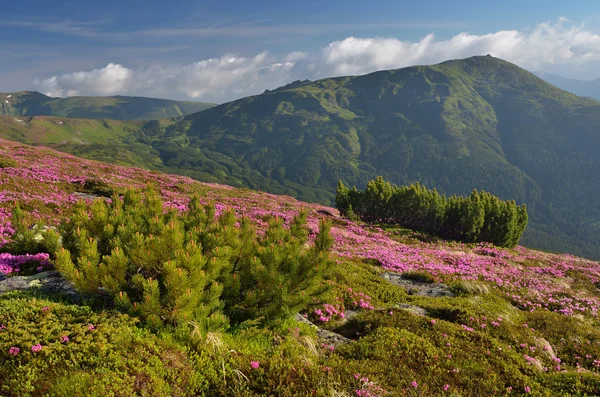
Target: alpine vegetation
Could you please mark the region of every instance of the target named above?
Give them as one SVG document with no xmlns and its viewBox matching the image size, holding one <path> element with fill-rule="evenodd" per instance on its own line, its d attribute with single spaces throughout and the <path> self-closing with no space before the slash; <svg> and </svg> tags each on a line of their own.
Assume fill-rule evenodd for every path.
<svg viewBox="0 0 600 397">
<path fill-rule="evenodd" d="M 448 198 L 438 193 L 435 189 L 429 190 L 418 183 L 408 186 L 399 187 L 385 181 L 382 177 L 378 178 L 367 183 L 365 190 L 349 189 L 340 181 L 336 191 L 336 205 L 341 214 L 351 218 L 373 223 L 392 224 L 452 240 L 468 243 L 491 243 L 500 247 L 512 248 L 517 245 L 527 225 L 528 217 L 526 205 L 519 206 L 513 201 L 504 201 L 487 192 L 474 190 L 470 196 L 463 197 L 454 195 Z"/>
</svg>

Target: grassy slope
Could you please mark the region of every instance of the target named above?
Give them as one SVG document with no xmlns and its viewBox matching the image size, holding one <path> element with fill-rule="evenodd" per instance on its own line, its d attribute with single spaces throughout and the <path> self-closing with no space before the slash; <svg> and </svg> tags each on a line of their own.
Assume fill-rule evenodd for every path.
<svg viewBox="0 0 600 397">
<path fill-rule="evenodd" d="M 18 93 L 6 94 L 0 93 L 0 114 L 19 116 L 36 116 L 40 115 L 73 118 L 130 120 L 154 120 L 179 117 L 207 109 L 216 105 L 209 103 L 191 102 L 139 97 L 116 96 L 112 97 L 83 97 L 51 98 L 37 92 L 20 92 Z"/>
<path fill-rule="evenodd" d="M 323 302 L 338 304 L 348 289 L 369 295 L 375 310 L 359 310 L 357 316 L 344 324 L 338 320 L 322 325 L 351 337 L 352 342 L 332 350 L 315 337 L 315 331 L 291 321 L 269 330 L 247 329 L 234 333 L 189 337 L 180 333 L 154 335 L 136 328 L 132 321 L 100 306 L 89 309 L 59 297 L 22 293 L 0 296 L 0 321 L 5 327 L 0 333 L 0 390 L 3 395 L 50 395 L 150 393 L 154 395 L 282 395 L 350 396 L 362 389 L 371 390 L 371 396 L 459 395 L 464 396 L 529 394 L 539 396 L 570 395 L 575 396 L 594 395 L 600 386 L 597 362 L 600 358 L 600 335 L 597 311 L 600 307 L 600 293 L 593 283 L 600 279 L 598 263 L 564 255 L 551 255 L 526 249 L 506 250 L 442 242 L 421 243 L 407 231 L 374 229 L 337 218 L 335 210 L 286 197 L 195 182 L 186 178 L 88 161 L 46 149 L 0 140 L 0 185 L 0 226 L 7 226 L 6 211 L 16 198 L 27 211 L 51 222 L 67 215 L 75 192 L 85 190 L 85 185 L 73 181 L 103 181 L 105 189 L 118 191 L 151 182 L 157 185 L 168 203 L 184 203 L 194 192 L 202 195 L 203 200 L 235 209 L 263 228 L 265 216 L 272 214 L 287 218 L 302 208 L 308 209 L 309 227 L 314 228 L 325 210 L 331 214 L 337 264 L 331 278 L 333 289 Z M 379 277 L 382 270 L 419 271 L 453 286 L 459 297 L 435 298 L 410 295 Z M 425 317 L 398 308 L 398 304 L 418 305 L 428 311 Z M 29 351 L 37 342 L 43 345 L 40 355 Z M 7 352 L 12 346 L 22 348 L 16 357 Z M 249 362 L 258 361 L 261 368 L 253 370 Z M 61 334 L 71 337 L 68 343 L 59 341 Z M 375 386 L 387 390 L 381 394 Z"/>
<path fill-rule="evenodd" d="M 397 184 L 420 182 L 448 194 L 468 194 L 474 188 L 487 190 L 505 199 L 514 199 L 529 204 L 530 224 L 524 238 L 528 245 L 548 250 L 573 252 L 599 259 L 600 213 L 596 198 L 600 195 L 600 182 L 594 170 L 600 169 L 600 137 L 596 128 L 600 119 L 600 103 L 563 92 L 513 64 L 489 57 L 475 57 L 431 66 L 422 66 L 378 72 L 363 76 L 326 79 L 315 82 L 299 82 L 256 96 L 245 98 L 190 115 L 174 124 L 145 124 L 137 140 L 151 146 L 153 168 L 186 175 L 199 180 L 224 183 L 294 196 L 307 201 L 331 203 L 337 181 L 341 178 L 348 185 L 362 185 L 379 174 Z M 115 146 L 89 146 L 73 143 L 60 148 L 81 156 L 114 161 Z M 149 160 L 138 162 L 134 156 L 129 164 L 146 166 Z M 128 157 L 122 153 L 119 163 L 125 164 Z M 118 150 L 129 150 L 128 144 Z"/>
</svg>

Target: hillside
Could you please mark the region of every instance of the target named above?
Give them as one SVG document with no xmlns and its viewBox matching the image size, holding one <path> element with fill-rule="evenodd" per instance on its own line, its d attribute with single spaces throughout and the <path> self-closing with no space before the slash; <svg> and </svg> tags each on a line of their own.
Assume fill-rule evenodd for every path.
<svg viewBox="0 0 600 397">
<path fill-rule="evenodd" d="M 15 93 L 0 93 L 0 115 L 25 116 L 49 116 L 73 118 L 125 120 L 154 120 L 179 117 L 207 109 L 216 105 L 208 103 L 177 101 L 162 99 L 120 96 L 104 97 L 80 97 L 52 98 L 38 92 L 23 91 Z"/>
<path fill-rule="evenodd" d="M 600 103 L 564 92 L 510 63 L 490 57 L 475 57 L 431 66 L 423 66 L 378 72 L 363 76 L 338 78 L 293 84 L 261 95 L 242 99 L 188 117 L 168 129 L 156 147 L 167 165 L 181 169 L 208 170 L 231 174 L 247 186 L 294 195 L 303 200 L 328 202 L 337 180 L 359 186 L 379 175 L 398 185 L 417 181 L 447 194 L 467 194 L 474 188 L 487 190 L 503 198 L 527 204 L 531 215 L 531 226 L 523 243 L 544 249 L 569 251 L 600 258 L 596 242 L 600 237 L 600 208 L 597 204 L 600 182 L 594 170 L 599 169 L 600 134 L 597 128 L 600 118 Z M 262 178 L 270 178 L 269 185 L 249 174 L 248 170 L 259 171 Z"/>
<path fill-rule="evenodd" d="M 547 73 L 543 73 L 539 76 L 546 81 L 564 90 L 575 94 L 579 96 L 590 97 L 600 101 L 600 79 L 596 79 L 591 81 L 567 78 L 560 76 Z"/>
<path fill-rule="evenodd" d="M 331 203 L 338 179 L 350 186 L 364 187 L 365 182 L 381 174 L 391 183 L 408 184 L 416 181 L 445 194 L 468 194 L 474 188 L 486 190 L 502 198 L 527 204 L 531 222 L 521 243 L 528 246 L 556 252 L 568 252 L 600 259 L 600 207 L 596 204 L 600 193 L 600 181 L 595 170 L 600 169 L 600 134 L 597 127 L 600 120 L 600 103 L 562 91 L 513 64 L 488 56 L 445 62 L 437 65 L 412 67 L 357 76 L 298 82 L 255 96 L 242 99 L 189 115 L 177 122 L 149 122 L 141 127 L 143 134 L 135 133 L 139 142 L 151 146 L 153 168 L 202 180 L 290 195 L 309 202 Z M 115 162 L 114 147 L 91 146 L 74 142 L 56 148 L 82 156 Z M 147 165 L 134 159 L 128 164 L 143 166 Z M 21 141 L 31 143 L 25 130 Z M 129 151 L 129 145 L 121 145 L 120 150 Z"/>
<path fill-rule="evenodd" d="M 445 242 L 424 243 L 408 230 L 372 228 L 340 218 L 336 210 L 316 204 L 303 203 L 289 197 L 196 182 L 188 178 L 89 161 L 44 148 L 38 148 L 0 139 L 0 232 L 2 236 L 1 246 L 8 247 L 15 224 L 10 223 L 15 201 L 40 223 L 57 224 L 62 218 L 72 217 L 71 208 L 78 199 L 90 201 L 128 188 L 154 184 L 163 197 L 165 207 L 187 212 L 191 194 L 199 194 L 202 202 L 215 207 L 219 215 L 230 209 L 250 220 L 260 230 L 265 230 L 269 216 L 276 216 L 287 223 L 303 208 L 307 211 L 307 225 L 314 240 L 321 217 L 332 222 L 334 266 L 327 277 L 331 290 L 302 311 L 319 328 L 291 319 L 265 325 L 259 321 L 237 329 L 206 332 L 197 324 L 156 333 L 126 315 L 116 313 L 109 305 L 32 287 L 46 284 L 53 263 L 44 253 L 27 251 L 28 257 L 0 253 L 0 296 L 0 392 L 4 395 L 149 394 L 158 395 L 257 395 L 376 396 L 455 395 L 472 396 L 513 394 L 585 396 L 595 394 L 599 387 L 600 335 L 597 313 L 600 303 L 600 264 L 568 255 L 553 255 L 518 247 L 513 250 Z M 33 260 L 42 263 L 33 276 L 20 276 L 5 269 Z M 18 286 L 24 291 L 5 292 Z"/>
</svg>

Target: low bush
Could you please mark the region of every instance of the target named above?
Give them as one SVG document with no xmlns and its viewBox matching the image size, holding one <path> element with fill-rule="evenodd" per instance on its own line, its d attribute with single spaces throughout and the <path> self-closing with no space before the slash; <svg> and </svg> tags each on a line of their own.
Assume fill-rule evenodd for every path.
<svg viewBox="0 0 600 397">
<path fill-rule="evenodd" d="M 90 308 L 13 294 L 0 296 L 0 384 L 0 395 L 7 396 L 45 395 L 52 396 L 83 395 L 114 396 L 145 395 L 165 396 L 186 394 L 193 387 L 195 374 L 182 349 L 166 344 L 149 332 L 135 327 L 136 320 L 124 315 L 107 312 L 96 314 Z"/>
<path fill-rule="evenodd" d="M 332 244 L 328 223 L 322 221 L 318 232 L 311 243 L 306 226 L 306 213 L 300 213 L 287 225 L 280 219 L 271 219 L 264 235 L 260 235 L 248 219 L 236 217 L 233 211 L 225 211 L 217 216 L 212 206 L 201 206 L 198 196 L 190 201 L 187 211 L 179 212 L 174 209 L 165 209 L 160 197 L 153 189 L 127 190 L 122 198 L 115 194 L 110 201 L 99 199 L 89 205 L 82 201 L 75 205 L 69 221 L 60 226 L 63 247 L 56 252 L 55 267 L 84 294 L 112 297 L 119 308 L 142 319 L 155 329 L 167 324 L 178 325 L 194 321 L 207 331 L 227 328 L 229 321 L 236 325 L 249 320 L 267 322 L 296 313 L 325 292 L 328 285 L 323 279 L 331 264 L 328 253 Z M 34 236 L 30 232 L 23 240 L 28 244 Z"/>
</svg>

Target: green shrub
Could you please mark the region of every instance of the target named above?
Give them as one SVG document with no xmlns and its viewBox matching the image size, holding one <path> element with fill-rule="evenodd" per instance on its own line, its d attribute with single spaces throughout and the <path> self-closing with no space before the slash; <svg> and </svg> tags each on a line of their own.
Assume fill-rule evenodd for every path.
<svg viewBox="0 0 600 397">
<path fill-rule="evenodd" d="M 14 160 L 10 158 L 6 157 L 0 157 L 0 169 L 5 168 L 15 167 L 17 166 L 17 162 Z"/>
<path fill-rule="evenodd" d="M 110 203 L 100 199 L 88 206 L 81 200 L 75 207 L 70 220 L 62 225 L 64 248 L 56 253 L 56 268 L 81 291 L 87 294 L 102 294 L 113 297 L 118 307 L 156 327 L 166 324 L 180 325 L 193 320 L 207 330 L 225 328 L 230 319 L 235 325 L 250 319 L 269 321 L 296 313 L 327 289 L 321 279 L 330 266 L 328 252 L 332 244 L 328 224 L 323 221 L 313 245 L 307 247 L 306 213 L 299 213 L 286 229 L 282 219 L 272 219 L 264 236 L 260 236 L 247 218 L 238 219 L 232 211 L 225 211 L 216 218 L 213 206 L 201 206 L 198 197 L 192 199 L 186 212 L 180 213 L 175 210 L 164 210 L 161 197 L 149 187 L 143 193 L 137 190 L 127 190 L 123 197 L 113 196 Z"/>
<path fill-rule="evenodd" d="M 61 245 L 61 236 L 54 228 L 45 226 L 40 223 L 34 223 L 35 221 L 22 209 L 18 203 L 12 208 L 11 224 L 15 231 L 11 238 L 10 242 L 1 248 L 0 252 L 7 252 L 16 255 L 39 253 L 48 253 L 52 256 L 58 250 Z"/>
<path fill-rule="evenodd" d="M 513 247 L 517 245 L 528 223 L 528 217 L 526 206 L 517 206 L 514 201 L 503 201 L 487 192 L 474 190 L 469 197 L 452 196 L 448 198 L 439 194 L 435 189 L 429 190 L 418 183 L 408 186 L 397 187 L 379 177 L 369 182 L 363 192 L 354 188 L 350 190 L 340 181 L 336 190 L 336 205 L 342 215 L 347 217 L 358 218 L 363 221 L 384 224 L 393 224 L 449 239 L 468 243 L 477 242 L 489 242 L 502 247 Z"/>
<path fill-rule="evenodd" d="M 423 283 L 435 283 L 436 281 L 435 277 L 431 274 L 425 271 L 408 271 L 403 273 L 402 272 L 402 277 L 409 280 L 412 280 Z"/>
<path fill-rule="evenodd" d="M 150 333 L 135 327 L 136 320 L 126 315 L 106 313 L 96 314 L 87 307 L 53 302 L 48 300 L 10 294 L 0 296 L 0 322 L 3 326 L 0 335 L 0 395 L 7 396 L 45 395 L 52 396 L 83 395 L 113 396 L 146 395 L 164 396 L 194 394 L 193 385 L 195 374 L 183 350 L 165 343 Z M 31 348 L 40 344 L 39 352 Z"/>
</svg>

